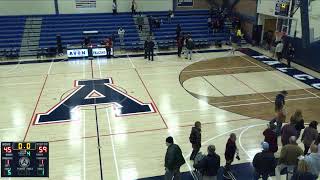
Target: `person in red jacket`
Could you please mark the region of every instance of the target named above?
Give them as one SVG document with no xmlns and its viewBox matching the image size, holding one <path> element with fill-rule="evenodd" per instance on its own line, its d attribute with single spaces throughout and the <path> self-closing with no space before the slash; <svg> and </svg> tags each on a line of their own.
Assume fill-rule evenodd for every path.
<svg viewBox="0 0 320 180">
<path fill-rule="evenodd" d="M 111 51 L 113 43 L 112 44 L 112 40 L 110 37 L 106 39 L 105 43 L 107 54 L 107 58 L 110 58 L 111 56 Z"/>
<path fill-rule="evenodd" d="M 277 137 L 275 130 L 276 126 L 275 124 L 269 123 L 268 126 L 269 127 L 265 130 L 264 130 L 263 134 L 265 138 L 264 137 L 264 141 L 268 143 L 269 145 L 269 152 L 275 153 L 278 150 Z"/>
<path fill-rule="evenodd" d="M 181 57 L 181 54 L 184 42 L 184 38 L 182 34 L 181 37 L 179 34 L 179 37 L 177 39 L 177 46 L 178 50 L 177 54 L 178 52 L 178 57 Z"/>
</svg>

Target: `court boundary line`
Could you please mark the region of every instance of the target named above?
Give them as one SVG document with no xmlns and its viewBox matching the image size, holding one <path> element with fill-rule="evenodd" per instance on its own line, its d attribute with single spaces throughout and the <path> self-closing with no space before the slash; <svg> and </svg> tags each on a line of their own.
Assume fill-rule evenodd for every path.
<svg viewBox="0 0 320 180">
<path fill-rule="evenodd" d="M 94 105 L 95 115 L 96 127 L 97 141 L 99 158 L 100 172 L 100 179 L 103 180 L 103 175 L 101 153 L 100 136 L 99 128 L 98 117 L 97 111 L 97 107 L 98 106 Z M 94 79 L 93 66 L 92 59 L 90 60 L 91 68 L 91 73 L 92 79 Z M 94 99 L 95 105 L 96 103 L 96 99 Z"/>
<path fill-rule="evenodd" d="M 212 86 L 210 87 L 212 87 L 216 90 L 223 96 L 225 97 L 226 96 L 223 92 L 222 94 L 222 91 L 221 91 L 216 87 L 208 80 L 203 76 L 199 76 L 210 85 Z"/>
<path fill-rule="evenodd" d="M 114 141 L 113 136 L 110 136 L 112 151 L 113 155 L 114 163 L 116 170 L 117 179 L 119 180 L 120 178 L 119 170 L 118 165 L 117 157 L 116 155 Z M 107 121 L 108 125 L 109 133 L 112 133 L 111 123 L 109 115 L 108 108 L 105 108 L 105 110 L 107 117 Z M 97 59 L 98 61 L 98 65 L 100 78 L 102 79 L 101 66 L 99 58 Z M 96 107 L 95 105 L 95 109 L 96 111 Z"/>
<path fill-rule="evenodd" d="M 152 102 L 152 105 L 153 103 L 156 110 L 161 118 L 167 130 L 168 128 L 168 127 L 167 123 L 164 119 L 156 104 L 155 103 L 155 102 L 146 86 L 139 73 L 135 67 L 134 71 L 135 70 L 141 82 L 149 96 Z"/>
<path fill-rule="evenodd" d="M 266 99 L 271 103 L 272 103 L 272 102 L 269 98 L 264 95 L 263 94 L 263 93 L 258 92 L 258 91 L 251 87 L 247 84 L 232 74 L 230 74 L 232 77 L 241 83 L 246 86 L 250 89 L 252 90 L 257 94 L 258 94 Z"/>
<path fill-rule="evenodd" d="M 240 104 L 229 105 L 223 106 L 218 106 L 216 107 L 221 108 L 236 107 L 247 106 L 252 105 L 263 104 L 267 104 L 271 102 L 267 102 L 265 101 L 263 102 L 248 103 Z M 312 97 L 308 97 L 298 98 L 290 99 L 286 99 L 286 101 L 293 101 L 307 99 L 318 99 L 318 97 L 314 97 L 314 96 Z"/>
<path fill-rule="evenodd" d="M 238 100 L 232 101 L 234 100 L 229 101 L 225 101 L 214 103 L 212 104 L 215 105 L 228 103 L 237 102 L 248 101 L 253 100 L 251 101 L 260 100 L 264 100 L 264 98 L 253 98 L 255 99 L 250 99 Z M 300 94 L 296 94 L 292 95 L 288 94 L 287 96 L 287 100 L 289 97 L 297 96 L 310 95 L 309 93 L 308 93 L 304 93 Z M 270 92 L 266 92 L 264 93 L 268 93 Z M 272 103 L 274 102 L 273 100 Z"/>
<path fill-rule="evenodd" d="M 52 61 L 48 69 L 47 73 L 45 77 L 45 79 L 42 86 L 41 90 L 38 96 L 38 98 L 36 102 L 36 104 L 33 111 L 31 118 L 29 122 L 29 124 L 25 133 L 23 140 L 24 143 L 29 132 L 31 125 L 33 121 L 34 116 L 40 101 L 44 88 L 47 82 L 47 80 L 49 76 L 53 63 L 53 61 Z"/>
<path fill-rule="evenodd" d="M 99 135 L 102 137 L 114 136 L 123 135 L 133 134 L 142 133 L 152 132 L 164 130 L 168 130 L 168 128 L 157 128 L 153 129 L 142 130 L 132 131 L 124 132 L 109 134 L 105 134 Z M 233 122 L 243 121 L 248 120 L 255 119 L 257 118 L 247 117 L 246 118 L 236 119 L 232 119 L 221 122 L 215 121 L 211 122 L 207 122 L 201 123 L 205 125 L 215 124 Z M 50 143 L 61 142 L 68 141 L 76 139 L 77 138 L 72 138 L 68 139 L 60 139 L 49 141 Z M 176 127 L 184 128 L 191 127 L 195 125 L 193 124 L 189 124 L 185 125 L 178 126 Z M 80 138 L 81 139 L 89 139 L 97 137 L 95 136 L 97 135 L 93 135 L 89 136 L 85 136 Z"/>
<path fill-rule="evenodd" d="M 320 99 L 320 96 L 319 96 L 316 94 L 310 91 L 303 87 L 302 87 L 296 83 L 290 81 L 276 73 L 278 71 L 270 71 L 273 73 L 277 76 L 289 83 L 301 89 L 306 91 L 307 92 Z M 249 59 L 245 57 L 241 56 L 238 57 L 240 57 L 251 63 L 259 66 L 264 69 L 267 69 L 258 64 L 254 62 L 253 62 Z M 288 76 L 288 75 L 281 72 L 283 74 Z M 247 56 L 251 58 L 250 56 L 246 55 Z M 291 76 L 288 77 L 292 78 Z"/>
</svg>

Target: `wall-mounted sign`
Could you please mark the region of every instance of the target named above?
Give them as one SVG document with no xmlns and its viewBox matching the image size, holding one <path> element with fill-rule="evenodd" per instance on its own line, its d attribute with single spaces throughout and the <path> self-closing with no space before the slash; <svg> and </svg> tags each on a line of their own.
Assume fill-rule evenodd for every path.
<svg viewBox="0 0 320 180">
<path fill-rule="evenodd" d="M 189 6 L 193 6 L 193 0 L 177 0 L 177 6 L 182 7 Z"/>
<path fill-rule="evenodd" d="M 275 15 L 284 16 L 288 16 L 289 9 L 290 5 L 290 0 L 276 0 L 275 11 Z"/>
</svg>

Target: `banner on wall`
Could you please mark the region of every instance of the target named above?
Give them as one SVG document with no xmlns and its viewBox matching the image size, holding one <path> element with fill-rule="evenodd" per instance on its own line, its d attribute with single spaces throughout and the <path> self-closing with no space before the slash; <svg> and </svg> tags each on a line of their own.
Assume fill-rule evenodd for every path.
<svg viewBox="0 0 320 180">
<path fill-rule="evenodd" d="M 70 57 L 88 57 L 89 53 L 88 54 L 88 49 L 70 49 L 72 50 L 67 50 L 67 56 Z"/>
<path fill-rule="evenodd" d="M 177 6 L 180 7 L 193 6 L 193 0 L 177 0 Z"/>
<path fill-rule="evenodd" d="M 76 8 L 96 8 L 96 0 L 75 0 Z"/>
</svg>

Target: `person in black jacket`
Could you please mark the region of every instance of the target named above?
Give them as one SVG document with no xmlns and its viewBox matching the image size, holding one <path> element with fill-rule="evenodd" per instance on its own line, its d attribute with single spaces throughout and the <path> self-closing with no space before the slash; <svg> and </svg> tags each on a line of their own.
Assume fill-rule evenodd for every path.
<svg viewBox="0 0 320 180">
<path fill-rule="evenodd" d="M 166 138 L 166 145 L 168 146 L 167 151 L 165 157 L 165 180 L 179 180 L 181 179 L 180 174 L 180 168 L 185 162 L 185 160 L 182 154 L 182 152 L 179 146 L 175 144 L 174 143 L 173 138 L 170 136 Z"/>
<path fill-rule="evenodd" d="M 262 145 L 262 147 L 263 151 L 255 155 L 252 164 L 253 162 L 253 167 L 255 168 L 254 175 L 254 180 L 258 180 L 260 177 L 261 175 L 263 180 L 267 180 L 271 173 L 273 173 L 277 164 L 277 162 L 273 153 L 269 151 L 269 145 L 267 142 L 263 142 Z"/>
<path fill-rule="evenodd" d="M 181 28 L 180 24 L 177 24 L 176 31 L 176 38 L 177 40 L 180 36 L 181 30 Z"/>
<path fill-rule="evenodd" d="M 155 45 L 151 38 L 149 38 L 147 44 L 147 52 L 148 60 L 149 60 L 153 61 L 154 59 L 154 47 Z"/>
<path fill-rule="evenodd" d="M 288 55 L 287 59 L 288 67 L 291 67 L 291 61 L 293 61 L 295 56 L 295 50 L 291 43 L 289 43 L 287 51 L 287 57 Z"/>
<path fill-rule="evenodd" d="M 228 171 L 230 170 L 230 166 L 231 164 L 234 160 L 234 156 L 236 155 L 236 157 L 239 161 L 240 159 L 238 155 L 238 150 L 236 144 L 236 135 L 233 133 L 231 133 L 226 145 L 225 154 L 224 153 L 225 157 L 226 163 L 225 169 Z"/>
<path fill-rule="evenodd" d="M 201 146 L 201 124 L 198 120 L 196 123 L 195 121 L 195 125 L 196 126 L 192 127 L 189 139 L 191 144 L 192 144 L 192 149 L 193 149 L 192 153 L 190 157 L 190 160 L 194 160 L 195 157 L 199 151 Z"/>
<path fill-rule="evenodd" d="M 202 180 L 207 180 L 216 179 L 217 174 L 218 170 L 220 167 L 220 156 L 215 153 L 215 146 L 213 145 L 209 145 L 207 151 L 208 151 L 208 155 L 203 158 L 198 164 L 194 164 L 194 168 L 198 169 L 202 174 L 203 175 Z"/>
<path fill-rule="evenodd" d="M 144 59 L 147 59 L 148 51 L 147 47 L 148 45 L 148 40 L 146 39 L 144 43 Z"/>
</svg>

